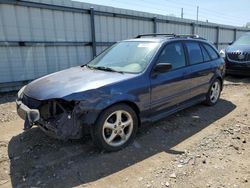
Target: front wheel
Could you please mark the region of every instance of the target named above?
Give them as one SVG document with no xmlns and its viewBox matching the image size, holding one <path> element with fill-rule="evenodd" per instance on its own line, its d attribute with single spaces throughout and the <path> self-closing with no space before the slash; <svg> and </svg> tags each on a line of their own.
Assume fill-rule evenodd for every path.
<svg viewBox="0 0 250 188">
<path fill-rule="evenodd" d="M 137 129 L 138 125 L 138 119 L 137 115 L 134 110 L 130 107 L 124 104 L 118 104 L 107 109 L 102 112 L 95 125 L 93 125 L 91 132 L 92 139 L 96 146 L 107 151 L 116 151 L 121 149 L 128 145 L 131 141 L 133 141 L 136 134 Z"/>
<path fill-rule="evenodd" d="M 216 79 L 211 85 L 209 90 L 206 96 L 206 100 L 205 103 L 210 106 L 215 105 L 218 101 L 220 97 L 221 89 L 222 88 L 221 85 L 222 84 L 220 80 L 218 79 Z"/>
</svg>

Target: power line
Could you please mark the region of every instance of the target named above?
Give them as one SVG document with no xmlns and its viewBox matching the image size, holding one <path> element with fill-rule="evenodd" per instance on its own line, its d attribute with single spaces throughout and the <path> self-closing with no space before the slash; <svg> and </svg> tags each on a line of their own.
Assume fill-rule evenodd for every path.
<svg viewBox="0 0 250 188">
<path fill-rule="evenodd" d="M 196 12 L 195 10 L 195 6 L 190 4 L 184 3 L 183 2 L 180 6 L 175 4 L 175 5 L 168 6 L 164 9 L 154 6 L 154 3 L 150 1 L 146 0 L 138 0 L 137 2 L 129 3 L 125 2 L 121 0 L 109 0 L 117 3 L 118 2 L 125 5 L 128 7 L 132 5 L 136 5 L 136 6 L 145 8 L 151 12 L 158 14 L 169 15 L 174 12 L 174 15 L 181 10 L 181 16 L 175 15 L 180 18 L 183 17 L 183 19 L 185 14 L 185 18 L 195 20 L 196 16 L 196 20 L 205 21 L 210 20 L 208 21 L 213 20 L 215 24 L 216 23 L 222 23 L 228 25 L 232 24 L 233 25 L 239 25 L 240 22 L 241 24 L 241 20 L 234 17 L 230 17 L 221 15 L 221 14 L 217 17 L 210 15 L 208 16 L 205 12 L 209 11 L 212 12 L 216 12 L 213 14 L 219 14 L 215 11 L 207 9 L 201 9 L 196 7 Z M 167 3 L 175 3 L 170 1 L 172 0 L 163 0 Z M 132 8 L 133 10 L 137 10 L 141 11 L 141 9 Z M 144 3 L 136 3 L 140 1 Z"/>
</svg>

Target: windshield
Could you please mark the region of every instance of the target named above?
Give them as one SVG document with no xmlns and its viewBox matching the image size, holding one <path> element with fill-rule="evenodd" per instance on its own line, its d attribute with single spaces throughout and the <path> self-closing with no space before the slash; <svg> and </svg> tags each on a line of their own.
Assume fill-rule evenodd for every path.
<svg viewBox="0 0 250 188">
<path fill-rule="evenodd" d="M 234 42 L 235 45 L 250 45 L 250 34 L 246 34 L 248 35 L 244 35 L 239 38 L 239 39 Z"/>
<path fill-rule="evenodd" d="M 150 61 L 153 56 L 160 45 L 159 43 L 153 42 L 141 42 L 127 41 L 125 42 L 121 42 L 114 45 L 102 53 L 94 59 L 88 63 L 88 67 L 93 68 L 98 68 L 102 70 L 111 70 L 119 72 L 134 73 L 140 73 L 146 68 Z"/>
</svg>

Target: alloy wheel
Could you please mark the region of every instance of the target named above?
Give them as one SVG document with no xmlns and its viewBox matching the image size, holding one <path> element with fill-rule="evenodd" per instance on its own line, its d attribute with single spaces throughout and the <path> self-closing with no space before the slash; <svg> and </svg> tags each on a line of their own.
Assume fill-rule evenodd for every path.
<svg viewBox="0 0 250 188">
<path fill-rule="evenodd" d="M 124 110 L 118 110 L 109 115 L 108 117 L 105 121 L 103 125 L 102 135 L 104 140 L 108 145 L 113 146 L 120 146 L 127 142 L 129 139 L 133 131 L 133 119 L 130 113 Z"/>
<path fill-rule="evenodd" d="M 214 82 L 211 88 L 210 95 L 210 99 L 212 103 L 216 103 L 216 102 L 218 99 L 220 94 L 221 88 L 220 84 L 217 80 L 216 82 Z"/>
</svg>

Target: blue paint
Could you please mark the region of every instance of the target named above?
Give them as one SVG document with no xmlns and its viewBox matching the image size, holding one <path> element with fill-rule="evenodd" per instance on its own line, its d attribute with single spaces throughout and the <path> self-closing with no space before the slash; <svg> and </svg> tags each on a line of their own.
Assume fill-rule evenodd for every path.
<svg viewBox="0 0 250 188">
<path fill-rule="evenodd" d="M 82 105 L 83 111 L 89 111 L 99 113 L 104 109 L 114 104 L 121 102 L 130 102 L 136 105 L 140 111 L 139 115 L 142 122 L 157 120 L 170 114 L 189 106 L 204 100 L 206 95 L 213 80 L 217 78 L 223 80 L 225 68 L 223 59 L 219 57 L 214 60 L 193 65 L 188 60 L 188 55 L 186 54 L 186 66 L 175 70 L 153 76 L 153 70 L 159 55 L 164 47 L 170 42 L 177 41 L 181 41 L 186 52 L 185 41 L 197 41 L 201 43 L 207 43 L 206 41 L 197 39 L 175 38 L 167 38 L 159 40 L 158 38 L 148 40 L 160 43 L 160 47 L 155 54 L 144 71 L 137 74 L 112 72 L 100 70 L 91 69 L 85 66 L 81 67 L 75 67 L 51 74 L 36 80 L 27 85 L 24 91 L 25 95 L 38 100 L 61 99 L 68 101 L 81 101 Z M 133 39 L 129 41 L 144 41 L 148 39 Z M 92 122 L 96 121 L 93 118 Z"/>
</svg>

